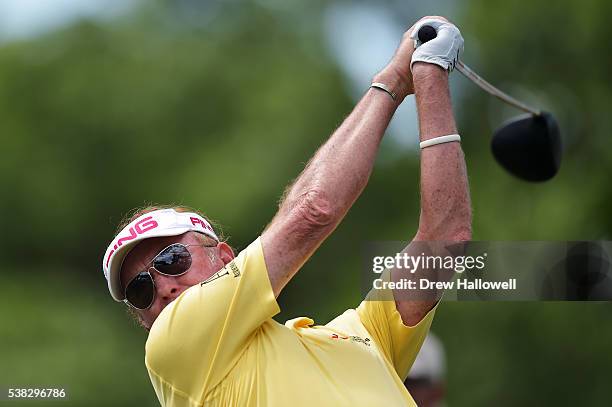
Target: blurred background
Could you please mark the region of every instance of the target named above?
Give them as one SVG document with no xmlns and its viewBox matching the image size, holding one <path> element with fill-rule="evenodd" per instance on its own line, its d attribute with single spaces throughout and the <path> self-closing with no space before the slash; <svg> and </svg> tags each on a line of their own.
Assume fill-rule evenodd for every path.
<svg viewBox="0 0 612 407">
<path fill-rule="evenodd" d="M 221 224 L 232 245 L 239 250 L 255 239 L 275 213 L 277 200 L 286 185 L 299 174 L 305 162 L 350 111 L 375 74 L 389 60 L 404 31 L 423 15 L 445 15 L 459 25 L 467 42 L 463 60 L 501 89 L 554 113 L 560 123 L 566 151 L 560 174 L 547 184 L 529 184 L 511 177 L 494 162 L 489 150 L 490 134 L 504 120 L 519 113 L 492 99 L 455 72 L 451 78 L 454 103 L 470 175 L 474 212 L 475 240 L 609 240 L 612 233 L 610 173 L 612 158 L 609 142 L 612 132 L 610 79 L 612 52 L 612 3 L 606 0 L 560 1 L 432 0 L 428 2 L 387 1 L 203 0 L 0 0 L 0 238 L 3 297 L 0 312 L 0 387 L 53 386 L 67 389 L 70 406 L 158 405 L 143 363 L 146 334 L 109 295 L 99 263 L 118 222 L 129 209 L 151 203 L 176 203 L 196 207 Z M 446 389 L 448 406 L 609 405 L 609 385 L 612 380 L 612 306 L 608 303 L 446 303 L 439 309 L 433 327 L 446 351 Z M 306 314 L 323 324 L 360 301 L 358 250 L 370 240 L 408 240 L 415 234 L 418 218 L 418 132 L 413 98 L 408 98 L 397 114 L 384 141 L 370 184 L 340 227 L 282 293 L 279 321 Z"/>
</svg>

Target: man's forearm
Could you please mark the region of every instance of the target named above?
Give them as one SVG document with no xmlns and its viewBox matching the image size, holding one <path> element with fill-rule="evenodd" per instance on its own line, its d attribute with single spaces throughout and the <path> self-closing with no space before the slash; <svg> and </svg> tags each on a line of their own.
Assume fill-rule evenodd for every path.
<svg viewBox="0 0 612 407">
<path fill-rule="evenodd" d="M 464 158 L 460 143 L 453 142 L 427 147 L 421 151 L 421 212 L 418 231 L 413 241 L 403 252 L 416 257 L 427 251 L 434 255 L 448 255 L 445 249 L 434 243 L 417 243 L 437 241 L 465 241 L 471 239 L 471 211 L 467 176 Z M 421 141 L 445 135 L 457 134 L 448 85 L 448 73 L 435 65 L 420 63 L 416 63 L 413 68 L 413 76 L 418 113 Z M 416 298 L 401 290 L 395 290 L 394 294 L 397 308 L 405 324 L 411 326 L 416 325 L 437 302 L 441 293 L 433 292 L 421 292 L 421 297 Z M 392 281 L 406 279 L 417 280 L 423 277 L 438 281 L 437 271 L 422 268 L 412 273 L 407 270 L 392 270 Z"/>
<path fill-rule="evenodd" d="M 460 143 L 453 142 L 425 148 L 421 152 L 421 211 L 418 234 L 415 240 L 468 240 L 471 236 L 471 208 L 466 167 Z M 417 104 L 421 141 L 444 135 L 456 134 L 457 130 L 453 113 L 448 84 L 448 74 L 443 69 L 431 64 L 416 63 L 414 69 L 415 96 Z"/>
<path fill-rule="evenodd" d="M 395 101 L 385 92 L 375 89 L 370 89 L 343 123 L 314 155 L 298 178 L 288 190 L 280 208 L 279 214 L 289 210 L 305 195 L 315 193 L 327 203 L 331 220 L 339 221 L 344 215 L 365 187 L 372 170 L 378 148 L 385 131 L 399 103 Z"/>
</svg>

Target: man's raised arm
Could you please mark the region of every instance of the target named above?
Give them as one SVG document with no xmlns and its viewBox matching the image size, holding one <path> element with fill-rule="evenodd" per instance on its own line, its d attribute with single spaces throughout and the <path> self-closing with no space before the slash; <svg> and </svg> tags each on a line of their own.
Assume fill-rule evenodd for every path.
<svg viewBox="0 0 612 407">
<path fill-rule="evenodd" d="M 413 93 L 410 66 L 412 47 L 404 40 L 390 63 L 374 78 L 374 82 L 382 82 L 396 95 L 395 99 L 383 90 L 370 88 L 348 117 L 311 159 L 299 177 L 287 190 L 276 215 L 262 235 L 262 245 L 272 287 L 276 296 L 325 239 L 336 227 L 365 187 L 370 175 L 381 139 L 395 111 L 405 96 Z"/>
<path fill-rule="evenodd" d="M 421 149 L 421 211 L 418 231 L 413 241 L 434 242 L 464 242 L 471 239 L 471 206 L 466 167 L 460 142 L 450 142 Z M 431 63 L 415 62 L 413 66 L 413 79 L 418 112 L 421 142 L 445 135 L 453 135 L 458 132 L 453 114 L 448 81 L 448 72 L 439 66 Z M 435 304 L 437 300 L 425 301 L 408 300 L 400 290 L 395 290 L 396 305 L 406 325 L 412 326 L 419 322 Z M 408 270 L 392 270 L 392 280 L 397 281 L 403 278 L 414 279 L 419 277 L 419 273 L 426 270 L 419 270 L 413 275 Z M 421 252 L 422 245 L 411 244 L 404 251 L 411 255 L 418 256 Z"/>
</svg>

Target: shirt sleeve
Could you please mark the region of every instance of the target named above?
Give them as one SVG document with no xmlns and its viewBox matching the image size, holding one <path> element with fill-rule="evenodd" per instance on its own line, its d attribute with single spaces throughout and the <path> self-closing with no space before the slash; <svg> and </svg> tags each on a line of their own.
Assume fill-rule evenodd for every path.
<svg viewBox="0 0 612 407">
<path fill-rule="evenodd" d="M 425 315 L 416 326 L 405 326 L 400 314 L 397 310 L 392 289 L 372 289 L 358 307 L 357 312 L 361 321 L 386 358 L 394 367 L 399 376 L 404 381 L 428 333 L 438 304 Z M 384 281 L 389 281 L 390 275 L 386 270 L 382 277 Z"/>
<path fill-rule="evenodd" d="M 217 385 L 234 365 L 243 351 L 264 323 L 280 311 L 271 287 L 264 259 L 261 243 L 259 237 L 243 251 L 220 272 L 220 277 L 207 283 L 200 283 L 188 289 L 162 311 L 153 325 L 147 339 L 145 361 L 155 388 L 171 386 L 174 390 L 188 396 L 197 395 Z"/>
</svg>

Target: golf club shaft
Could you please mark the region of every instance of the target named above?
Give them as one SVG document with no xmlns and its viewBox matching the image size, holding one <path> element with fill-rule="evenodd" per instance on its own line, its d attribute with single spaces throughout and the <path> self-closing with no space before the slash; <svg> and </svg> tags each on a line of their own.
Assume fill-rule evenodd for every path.
<svg viewBox="0 0 612 407">
<path fill-rule="evenodd" d="M 519 101 L 498 89 L 477 74 L 461 61 L 457 61 L 456 68 L 466 77 L 486 92 L 515 107 L 528 113 L 538 116 L 541 114 L 541 111 L 533 108 Z"/>
</svg>

